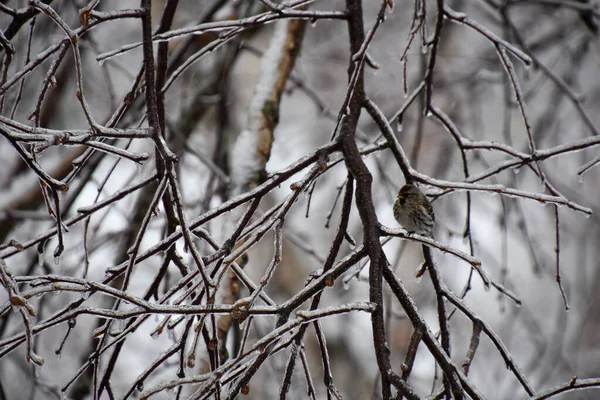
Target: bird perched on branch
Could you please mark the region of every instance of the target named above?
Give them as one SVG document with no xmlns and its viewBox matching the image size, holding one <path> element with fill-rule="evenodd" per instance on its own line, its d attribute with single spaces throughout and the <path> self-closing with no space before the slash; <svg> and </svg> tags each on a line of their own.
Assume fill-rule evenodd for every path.
<svg viewBox="0 0 600 400">
<path fill-rule="evenodd" d="M 410 233 L 415 233 L 427 236 L 433 237 L 433 229 L 435 222 L 435 217 L 432 205 L 423 193 L 414 185 L 409 183 L 405 185 L 399 190 L 397 198 L 393 206 L 393 211 L 395 219 Z"/>
</svg>

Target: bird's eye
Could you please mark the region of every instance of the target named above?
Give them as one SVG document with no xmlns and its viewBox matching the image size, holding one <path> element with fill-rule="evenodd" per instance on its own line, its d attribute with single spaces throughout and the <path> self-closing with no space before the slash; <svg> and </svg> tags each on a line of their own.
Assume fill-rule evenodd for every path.
<svg viewBox="0 0 600 400">
<path fill-rule="evenodd" d="M 404 205 L 406 201 L 406 200 L 405 196 L 400 196 L 399 199 L 401 205 Z"/>
</svg>

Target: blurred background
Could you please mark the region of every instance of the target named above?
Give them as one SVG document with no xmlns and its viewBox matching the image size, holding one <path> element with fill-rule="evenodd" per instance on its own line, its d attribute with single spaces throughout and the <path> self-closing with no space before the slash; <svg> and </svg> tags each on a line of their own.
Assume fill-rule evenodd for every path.
<svg viewBox="0 0 600 400">
<path fill-rule="evenodd" d="M 531 56 L 531 67 L 510 55 L 526 110 L 536 150 L 563 148 L 538 163 L 549 184 L 568 200 L 593 210 L 591 217 L 566 206 L 557 208 L 534 200 L 484 191 L 463 192 L 429 184 L 419 185 L 432 201 L 436 215 L 435 239 L 479 258 L 485 270 L 509 295 L 493 288 L 487 292 L 468 264 L 440 251 L 433 251 L 444 282 L 496 332 L 535 390 L 542 391 L 568 382 L 573 378 L 600 377 L 598 273 L 600 154 L 593 141 L 598 132 L 600 101 L 598 14 L 596 1 L 448 1 L 443 4 L 477 22 L 482 32 L 445 16 L 439 43 L 432 90 L 432 102 L 449 116 L 464 138 L 489 145 L 464 151 L 470 177 L 487 176 L 473 183 L 502 185 L 531 193 L 549 193 L 530 160 L 496 172 L 493 168 L 518 158 L 489 143 L 531 154 L 530 141 L 511 77 L 486 33 L 491 32 Z M 248 127 L 250 104 L 257 92 L 262 56 L 275 36 L 277 22 L 254 24 L 234 35 L 226 29 L 181 34 L 169 39 L 167 78 L 178 74 L 164 93 L 166 145 L 180 158 L 176 165 L 186 216 L 191 220 L 229 200 L 232 164 L 246 155 L 232 149 L 237 136 Z M 70 225 L 64 236 L 65 250 L 56 258 L 57 234 L 35 241 L 57 226 L 48 210 L 53 200 L 6 134 L 0 139 L 0 242 L 36 243 L 17 253 L 11 246 L 0 253 L 19 286 L 37 312 L 31 323 L 40 325 L 84 294 L 56 289 L 37 293 L 26 277 L 57 275 L 101 282 L 110 268 L 129 260 L 127 250 L 132 246 L 155 189 L 149 185 Z M 10 304 L 8 290 L 0 290 L 0 389 L 6 399 L 94 398 L 93 370 L 100 376 L 111 368 L 110 387 L 100 398 L 137 398 L 146 389 L 177 379 L 180 366 L 178 353 L 156 363 L 184 334 L 184 323 L 174 323 L 155 333 L 167 316 L 150 316 L 121 343 L 118 357 L 110 358 L 111 349 L 81 375 L 77 372 L 97 348 L 93 333 L 103 319 L 84 314 L 35 332 L 31 343 L 44 365 L 28 362 L 26 342 L 12 349 L 11 337 L 25 332 L 24 320 Z M 90 129 L 77 95 L 76 63 L 69 43 L 35 65 L 46 50 L 66 39 L 63 29 L 45 13 L 25 16 L 31 6 L 25 1 L 1 1 L 0 27 L 15 50 L 10 60 L 3 46 L 2 127 L 11 122 L 62 131 Z M 307 19 L 301 49 L 283 91 L 266 172 L 273 175 L 330 141 L 347 89 L 349 53 L 348 27 L 344 19 Z M 112 124 L 117 108 L 129 101 L 115 128 L 147 127 L 143 85 L 131 87 L 142 70 L 142 49 L 126 47 L 142 40 L 140 19 L 128 18 L 103 21 L 81 35 L 78 42 L 85 95 L 94 119 L 101 125 Z M 390 119 L 402 108 L 426 76 L 437 10 L 436 1 L 393 1 L 367 52 L 378 68 L 365 67 L 365 91 Z M 295 296 L 312 274 L 324 266 L 340 217 L 340 200 L 348 174 L 343 162 L 322 173 L 297 199 L 282 221 L 282 258 L 264 292 L 278 305 Z M 148 153 L 151 159 L 140 164 L 99 150 L 85 155 L 87 162 L 77 167 L 88 146 L 50 145 L 36 152 L 37 162 L 52 178 L 68 180 L 70 191 L 59 194 L 63 222 L 79 216 L 78 209 L 98 202 L 153 175 L 156 168 L 153 140 L 149 139 L 111 139 L 107 143 L 135 154 Z M 370 316 L 366 313 L 351 313 L 321 319 L 335 386 L 344 399 L 379 398 L 379 374 L 373 350 Z M 399 142 L 414 169 L 436 180 L 462 182 L 466 179 L 461 149 L 449 131 L 430 113 L 424 112 L 425 96 L 421 92 L 393 125 Z M 394 237 L 383 240 L 385 253 L 433 331 L 439 331 L 435 293 L 428 277 L 414 278 L 423 260 L 419 243 Z M 468 374 L 472 382 L 489 399 L 529 398 L 491 341 L 484 334 Z M 169 31 L 212 22 L 233 21 L 269 12 L 268 2 L 235 0 L 179 1 Z M 380 224 L 397 229 L 391 207 L 405 179 L 389 149 L 383 149 L 363 157 L 374 179 L 372 196 Z M 414 328 L 386 286 L 386 326 L 393 367 L 400 372 Z M 323 292 L 320 308 L 369 299 L 368 267 L 351 269 Z M 264 363 L 250 383 L 249 399 L 278 398 L 288 356 L 283 350 Z M 441 371 L 424 345 L 420 345 L 409 384 L 424 398 L 441 387 Z M 165 261 L 166 248 L 134 267 L 126 292 L 142 298 L 152 286 Z M 258 286 L 273 258 L 275 235 L 271 230 L 248 251 L 244 272 Z M 318 399 L 327 397 L 317 336 L 311 324 L 304 338 L 306 368 L 310 370 Z M 457 311 L 451 316 L 452 358 L 460 367 L 469 348 L 473 324 Z M 266 193 L 251 221 L 255 221 L 291 195 L 290 184 L 303 178 L 307 168 Z M 158 243 L 168 235 L 167 213 L 161 204 L 142 239 L 140 254 Z M 81 27 L 80 11 L 88 1 L 46 1 L 72 30 Z M 372 119 L 363 111 L 357 133 L 359 147 L 378 142 L 381 133 Z M 230 235 L 232 211 L 210 220 L 202 227 L 221 242 Z M 247 340 L 250 345 L 273 330 L 276 317 L 256 316 Z M 167 267 L 154 290 L 159 297 L 183 277 L 174 263 Z M 307 398 L 307 382 L 301 366 L 297 364 L 288 398 Z M 138 1 L 104 0 L 94 8 L 98 13 L 140 8 Z M 234 322 L 224 345 L 233 358 L 245 326 Z M 365 0 L 363 17 L 366 31 L 374 25 L 382 3 Z M 344 11 L 345 2 L 322 0 L 309 3 L 307 11 Z M 362 243 L 362 224 L 354 204 L 347 233 L 358 243 Z M 211 366 L 200 350 L 195 365 L 186 368 L 186 376 L 208 372 Z M 187 398 L 198 388 L 187 385 L 182 392 L 162 391 L 152 398 Z M 108 297 L 95 293 L 85 305 L 109 309 L 114 305 Z M 152 28 L 159 25 L 166 1 L 152 1 Z M 562 399 L 595 399 L 595 389 L 555 396 Z M 203 257 L 215 251 L 199 236 L 196 246 Z M 175 247 L 184 263 L 192 262 L 180 239 Z M 355 248 L 350 239 L 342 245 L 340 259 Z M 557 283 L 557 259 L 568 307 Z M 127 319 L 111 326 L 117 333 L 128 327 Z M 139 384 L 140 376 L 155 362 L 158 366 Z M 251 294 L 241 283 L 237 299 Z M 178 73 L 178 68 L 197 56 L 197 60 Z"/>
</svg>

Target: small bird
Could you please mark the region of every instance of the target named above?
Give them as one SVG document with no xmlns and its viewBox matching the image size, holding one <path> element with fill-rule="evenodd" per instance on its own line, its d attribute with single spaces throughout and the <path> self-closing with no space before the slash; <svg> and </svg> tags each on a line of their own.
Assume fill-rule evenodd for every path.
<svg viewBox="0 0 600 400">
<path fill-rule="evenodd" d="M 393 206 L 393 211 L 395 219 L 410 233 L 415 233 L 431 237 L 433 237 L 432 233 L 435 222 L 435 217 L 432 205 L 421 191 L 417 187 L 412 184 L 406 184 L 399 190 L 397 198 Z"/>
</svg>

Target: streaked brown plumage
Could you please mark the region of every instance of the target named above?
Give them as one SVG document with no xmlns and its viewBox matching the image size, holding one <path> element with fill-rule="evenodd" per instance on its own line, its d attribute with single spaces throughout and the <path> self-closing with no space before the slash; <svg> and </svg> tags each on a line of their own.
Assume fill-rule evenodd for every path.
<svg viewBox="0 0 600 400">
<path fill-rule="evenodd" d="M 428 236 L 433 236 L 432 233 L 435 222 L 435 217 L 432 205 L 421 191 L 415 186 L 411 184 L 407 184 L 399 190 L 398 195 L 393 207 L 394 217 L 407 231 Z"/>
</svg>

